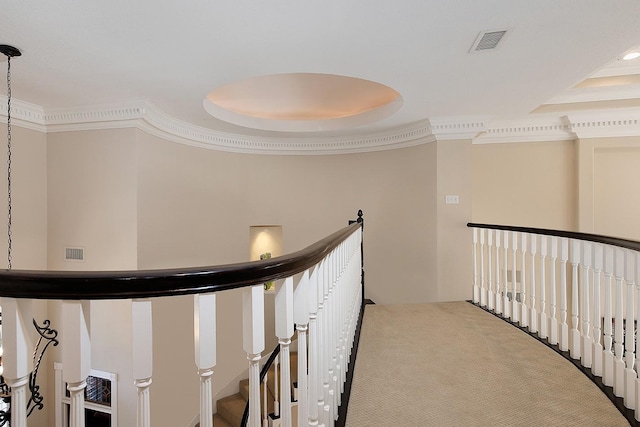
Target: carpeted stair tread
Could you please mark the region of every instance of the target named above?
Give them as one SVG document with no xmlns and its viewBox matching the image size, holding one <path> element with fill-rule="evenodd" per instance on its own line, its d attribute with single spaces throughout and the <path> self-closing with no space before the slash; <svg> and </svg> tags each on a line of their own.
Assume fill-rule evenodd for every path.
<svg viewBox="0 0 640 427">
<path fill-rule="evenodd" d="M 249 399 L 249 381 L 248 379 L 244 379 L 239 382 L 239 391 L 243 398 L 248 401 Z"/>
<path fill-rule="evenodd" d="M 234 427 L 226 421 L 223 417 L 218 414 L 215 414 L 213 418 L 213 427 Z"/>
<path fill-rule="evenodd" d="M 217 405 L 217 414 L 226 419 L 229 424 L 234 427 L 239 427 L 241 423 L 245 407 L 247 402 L 240 393 L 238 393 L 218 400 Z"/>
</svg>

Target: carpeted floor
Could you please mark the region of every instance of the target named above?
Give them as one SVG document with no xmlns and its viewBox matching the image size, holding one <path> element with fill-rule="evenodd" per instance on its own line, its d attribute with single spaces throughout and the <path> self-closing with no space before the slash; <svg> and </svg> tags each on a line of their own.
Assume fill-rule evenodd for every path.
<svg viewBox="0 0 640 427">
<path fill-rule="evenodd" d="M 630 426 L 625 419 L 603 393 L 587 378 L 564 358 L 518 329 L 466 302 L 393 305 L 370 305 L 366 307 L 346 422 L 347 427 L 390 426 Z"/>
</svg>

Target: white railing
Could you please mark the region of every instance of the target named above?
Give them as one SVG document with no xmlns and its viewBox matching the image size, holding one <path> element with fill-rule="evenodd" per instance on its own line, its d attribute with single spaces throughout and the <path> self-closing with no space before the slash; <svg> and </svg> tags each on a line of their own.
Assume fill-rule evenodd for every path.
<svg viewBox="0 0 640 427">
<path fill-rule="evenodd" d="M 3 320 L 4 378 L 12 388 L 11 427 L 27 426 L 26 406 L 27 380 L 32 369 L 33 344 L 31 340 L 32 297 L 43 299 L 62 299 L 62 323 L 59 327 L 62 350 L 62 370 L 70 395 L 70 426 L 84 427 L 84 392 L 91 365 L 90 311 L 93 299 L 130 299 L 132 315 L 133 345 L 132 355 L 118 355 L 132 358 L 133 380 L 138 390 L 137 407 L 137 427 L 148 427 L 159 424 L 151 421 L 149 389 L 152 385 L 152 338 L 153 318 L 150 297 L 192 294 L 194 299 L 194 332 L 195 360 L 200 382 L 200 427 L 211 427 L 213 423 L 212 383 L 216 366 L 216 291 L 242 287 L 243 337 L 243 347 L 249 361 L 250 393 L 249 427 L 259 427 L 262 423 L 259 375 L 259 362 L 265 346 L 264 282 L 275 280 L 275 332 L 280 345 L 280 384 L 290 384 L 289 349 L 295 326 L 298 333 L 298 425 L 332 426 L 336 420 L 362 302 L 362 226 L 359 222 L 337 232 L 304 250 L 287 256 L 249 263 L 200 269 L 107 273 L 0 272 L 0 291 Z M 281 386 L 279 395 L 281 425 L 288 427 L 293 424 L 291 413 L 291 387 Z"/>
<path fill-rule="evenodd" d="M 601 377 L 604 385 L 612 388 L 615 396 L 623 399 L 625 408 L 635 410 L 635 419 L 640 421 L 640 379 L 636 373 L 640 356 L 639 340 L 636 340 L 637 320 L 640 316 L 640 242 L 595 235 L 549 230 L 471 223 L 473 251 L 473 302 L 535 334 L 579 362 L 597 377 Z"/>
</svg>

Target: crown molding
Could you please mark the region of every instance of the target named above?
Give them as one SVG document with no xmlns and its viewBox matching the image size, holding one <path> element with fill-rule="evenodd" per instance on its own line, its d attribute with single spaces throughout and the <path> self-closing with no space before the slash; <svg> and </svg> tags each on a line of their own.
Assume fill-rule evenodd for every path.
<svg viewBox="0 0 640 427">
<path fill-rule="evenodd" d="M 82 108 L 48 109 L 18 100 L 12 100 L 12 125 L 48 133 L 123 128 L 135 128 L 169 141 L 202 148 L 249 154 L 302 155 L 345 154 L 378 151 L 410 147 L 431 142 L 470 138 L 475 144 L 555 141 L 566 141 L 581 138 L 629 136 L 640 136 L 640 108 L 596 110 L 554 114 L 533 114 L 523 118 L 492 120 L 484 116 L 459 116 L 430 118 L 404 126 L 364 135 L 336 137 L 307 137 L 285 138 L 248 136 L 222 132 L 193 125 L 176 119 L 146 101 L 133 101 L 125 104 L 94 106 Z M 0 94 L 0 116 L 7 116 L 6 97 Z"/>
<path fill-rule="evenodd" d="M 570 89 L 546 101 L 543 105 L 553 105 L 575 103 L 580 103 L 604 101 L 611 101 L 632 99 L 636 99 L 640 98 L 640 84 L 631 84 L 627 85 L 580 88 Z"/>
</svg>

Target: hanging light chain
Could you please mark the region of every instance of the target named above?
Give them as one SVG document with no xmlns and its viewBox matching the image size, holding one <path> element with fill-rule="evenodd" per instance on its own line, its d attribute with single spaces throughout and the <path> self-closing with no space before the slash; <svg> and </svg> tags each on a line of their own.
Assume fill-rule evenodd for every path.
<svg viewBox="0 0 640 427">
<path fill-rule="evenodd" d="M 8 226 L 7 230 L 8 240 L 7 254 L 8 266 L 8 270 L 12 270 L 12 232 L 11 228 L 12 224 L 12 211 L 11 188 L 11 56 L 7 56 L 8 63 L 7 74 L 7 96 L 8 100 L 7 105 L 7 161 L 8 197 L 7 201 L 8 211 Z"/>
</svg>

